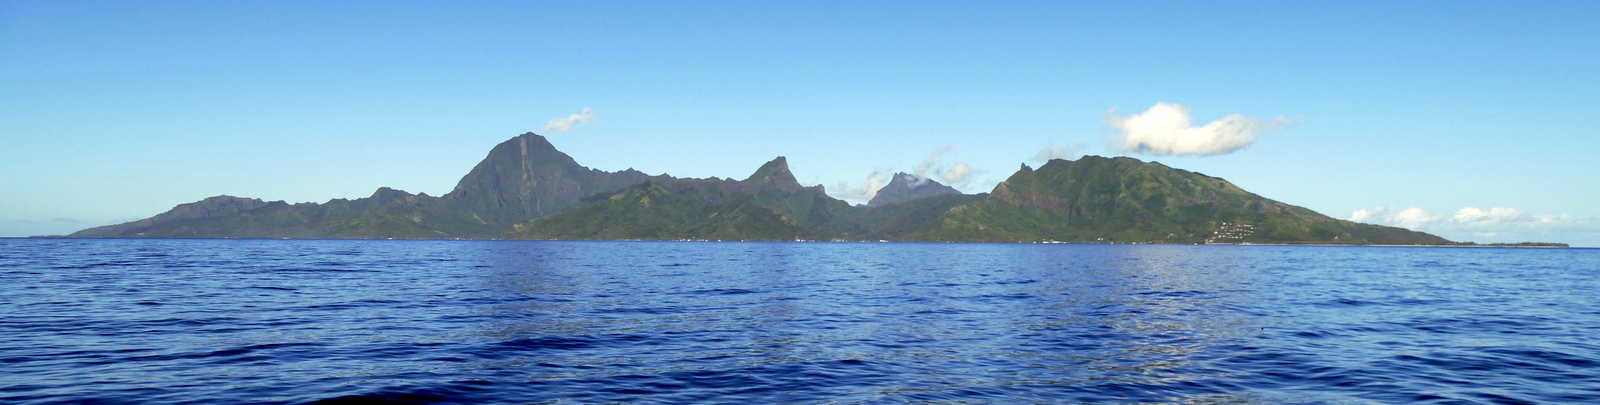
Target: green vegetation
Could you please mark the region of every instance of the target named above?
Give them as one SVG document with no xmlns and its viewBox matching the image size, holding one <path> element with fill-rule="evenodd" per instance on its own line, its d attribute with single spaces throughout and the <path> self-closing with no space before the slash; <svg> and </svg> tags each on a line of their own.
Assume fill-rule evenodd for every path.
<svg viewBox="0 0 1600 405">
<path fill-rule="evenodd" d="M 83 230 L 70 236 L 77 237 L 227 238 L 398 238 L 419 239 L 448 238 L 489 234 L 503 231 L 475 219 L 473 215 L 443 199 L 424 195 L 415 195 L 382 187 L 371 197 L 353 200 L 337 199 L 321 204 L 289 204 L 281 201 L 265 202 L 244 210 L 223 210 L 204 215 L 170 215 L 184 207 L 142 221 Z M 233 197 L 215 197 L 187 205 L 214 205 L 258 200 L 227 200 Z"/>
<path fill-rule="evenodd" d="M 515 231 L 520 237 L 546 239 L 630 239 L 675 240 L 695 239 L 706 240 L 786 240 L 807 239 L 813 236 L 790 218 L 754 204 L 744 198 L 736 198 L 721 204 L 710 204 L 698 199 L 676 194 L 654 182 L 646 181 L 607 198 L 579 204 L 552 216 L 535 220 L 525 225 L 519 225 Z"/>
</svg>

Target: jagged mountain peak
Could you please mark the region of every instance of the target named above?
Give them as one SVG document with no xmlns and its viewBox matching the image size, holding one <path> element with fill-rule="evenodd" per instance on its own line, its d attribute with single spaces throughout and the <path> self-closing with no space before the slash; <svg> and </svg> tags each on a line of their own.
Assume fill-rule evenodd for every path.
<svg viewBox="0 0 1600 405">
<path fill-rule="evenodd" d="M 875 195 L 868 203 L 868 207 L 874 207 L 904 202 L 916 199 L 952 193 L 960 194 L 960 191 L 926 177 L 902 172 L 894 175 L 889 183 L 877 191 Z"/>
<path fill-rule="evenodd" d="M 781 179 L 794 179 L 794 173 L 790 173 L 789 168 L 789 158 L 783 157 L 776 157 L 761 165 L 754 173 L 750 173 L 750 177 L 743 180 L 746 181 L 761 181 L 766 178 Z"/>
<path fill-rule="evenodd" d="M 774 159 L 764 164 L 759 168 L 750 176 L 744 180 L 744 182 L 753 183 L 761 183 L 765 182 L 779 184 L 788 184 L 792 183 L 798 185 L 798 181 L 791 172 L 784 156 L 779 156 Z"/>
</svg>

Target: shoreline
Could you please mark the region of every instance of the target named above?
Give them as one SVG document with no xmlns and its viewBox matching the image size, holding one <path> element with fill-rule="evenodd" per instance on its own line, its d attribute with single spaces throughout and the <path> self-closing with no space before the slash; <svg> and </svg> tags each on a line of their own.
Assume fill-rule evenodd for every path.
<svg viewBox="0 0 1600 405">
<path fill-rule="evenodd" d="M 345 238 L 281 238 L 261 237 L 181 238 L 121 238 L 54 236 L 27 236 L 25 237 L 0 237 L 0 239 L 68 239 L 91 240 L 370 240 L 374 241 L 387 240 L 418 241 L 602 241 L 625 242 L 782 242 L 811 243 L 815 242 L 838 243 L 982 243 L 1005 244 L 1062 244 L 1085 245 L 1153 245 L 1192 246 L 1209 245 L 1232 246 L 1312 246 L 1335 247 L 1448 247 L 1471 248 L 1524 248 L 1567 249 L 1576 248 L 1567 244 L 1534 242 L 1506 244 L 1357 244 L 1311 243 L 1168 243 L 1134 242 L 1123 243 L 1115 242 L 1070 242 L 1048 241 L 1029 242 L 1019 241 L 905 241 L 879 240 L 721 240 L 699 239 L 546 239 L 524 238 L 363 238 L 359 237 Z"/>
</svg>

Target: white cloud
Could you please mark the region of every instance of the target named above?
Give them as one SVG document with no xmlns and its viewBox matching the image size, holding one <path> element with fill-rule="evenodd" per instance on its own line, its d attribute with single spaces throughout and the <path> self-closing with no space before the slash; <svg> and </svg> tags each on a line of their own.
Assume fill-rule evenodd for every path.
<svg viewBox="0 0 1600 405">
<path fill-rule="evenodd" d="M 913 187 L 921 185 L 929 176 L 929 172 L 934 170 L 939 164 L 943 155 L 953 150 L 952 145 L 944 145 L 937 148 L 921 163 L 915 166 L 912 173 L 917 180 L 912 185 Z"/>
<path fill-rule="evenodd" d="M 1370 209 L 1361 209 L 1351 213 L 1350 221 L 1392 226 L 1432 233 L 1454 240 L 1467 237 L 1490 238 L 1486 241 L 1511 242 L 1533 241 L 1554 242 L 1566 242 L 1570 240 L 1592 238 L 1600 233 L 1600 222 L 1593 218 L 1578 218 L 1568 214 L 1530 214 L 1511 207 L 1494 207 L 1487 209 L 1472 207 L 1461 208 L 1451 215 L 1437 214 L 1419 207 L 1413 207 L 1398 211 L 1394 211 L 1387 207 L 1377 207 Z"/>
<path fill-rule="evenodd" d="M 1348 221 L 1378 224 L 1417 230 L 1444 218 L 1442 216 L 1436 215 L 1430 211 L 1417 207 L 1412 207 L 1396 212 L 1392 211 L 1389 207 L 1376 207 L 1372 209 L 1363 209 L 1355 211 L 1348 219 Z"/>
<path fill-rule="evenodd" d="M 935 179 L 945 185 L 957 188 L 962 188 L 976 180 L 976 175 L 983 173 L 985 171 L 976 169 L 961 161 L 957 160 L 946 161 L 946 155 L 953 151 L 953 146 L 945 145 L 937 148 L 922 162 L 913 168 L 911 188 L 920 186 L 930 179 Z"/>
<path fill-rule="evenodd" d="M 593 112 L 591 108 L 584 108 L 580 113 L 567 115 L 569 116 L 551 119 L 541 131 L 549 131 L 554 130 L 564 132 L 569 131 L 573 125 L 580 123 L 591 121 L 594 116 Z"/>
<path fill-rule="evenodd" d="M 1409 229 L 1418 229 L 1440 219 L 1440 217 L 1427 210 L 1416 207 L 1412 207 L 1401 211 L 1392 217 L 1391 222 L 1397 226 Z"/>
<path fill-rule="evenodd" d="M 840 181 L 830 194 L 836 198 L 852 201 L 859 203 L 865 203 L 875 196 L 877 191 L 887 184 L 892 178 L 882 170 L 875 170 L 863 181 L 859 185 L 852 187 L 844 181 Z"/>
<path fill-rule="evenodd" d="M 1499 207 L 1494 207 L 1488 210 L 1484 210 L 1474 207 L 1461 208 L 1452 218 L 1457 222 L 1474 226 L 1492 226 L 1507 222 L 1513 222 L 1531 220 L 1534 218 L 1525 215 L 1518 210 L 1513 208 Z"/>
<path fill-rule="evenodd" d="M 1118 133 L 1111 141 L 1113 150 L 1124 153 L 1133 152 L 1160 156 L 1169 155 L 1220 155 L 1236 151 L 1255 142 L 1255 134 L 1289 125 L 1290 121 L 1280 116 L 1270 122 L 1234 114 L 1198 127 L 1193 126 L 1188 108 L 1182 105 L 1159 102 L 1142 113 L 1124 117 L 1115 116 L 1114 110 L 1108 110 L 1104 118 L 1106 124 Z"/>
<path fill-rule="evenodd" d="M 1088 148 L 1088 144 L 1080 143 L 1063 147 L 1055 147 L 1053 143 L 1048 145 L 1037 153 L 1031 160 L 1037 163 L 1045 163 L 1052 159 L 1066 159 L 1080 156 L 1083 151 Z"/>
<path fill-rule="evenodd" d="M 1377 207 L 1370 210 L 1368 209 L 1360 209 L 1352 213 L 1352 215 L 1346 219 L 1353 222 L 1374 223 L 1381 221 L 1374 219 L 1388 211 L 1388 207 Z"/>
<path fill-rule="evenodd" d="M 972 175 L 977 171 L 963 162 L 956 161 L 947 170 L 943 172 L 941 177 L 947 185 L 964 185 L 972 179 Z"/>
</svg>

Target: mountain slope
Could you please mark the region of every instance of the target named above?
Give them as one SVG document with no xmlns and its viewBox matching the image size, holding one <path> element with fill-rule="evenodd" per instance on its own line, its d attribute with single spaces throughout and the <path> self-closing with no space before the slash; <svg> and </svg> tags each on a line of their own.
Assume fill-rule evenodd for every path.
<svg viewBox="0 0 1600 405">
<path fill-rule="evenodd" d="M 468 214 L 455 209 L 442 199 L 425 195 L 415 195 L 387 188 L 380 188 L 370 197 L 352 200 L 336 199 L 321 204 L 311 203 L 290 204 L 282 201 L 262 202 L 253 208 L 218 215 L 171 218 L 184 206 L 149 219 L 123 224 L 85 230 L 69 235 L 75 237 L 224 238 L 450 238 L 501 231 L 487 229 Z M 223 197 L 214 197 L 204 201 L 211 201 Z M 152 221 L 158 218 L 169 218 L 161 221 Z"/>
<path fill-rule="evenodd" d="M 215 216 L 225 216 L 262 207 L 268 204 L 260 199 L 244 198 L 223 195 L 207 198 L 197 202 L 181 204 L 166 212 L 147 218 L 131 222 L 91 228 L 72 233 L 72 237 L 116 237 L 128 235 L 138 235 L 143 231 L 160 225 L 183 221 L 201 220 Z"/>
<path fill-rule="evenodd" d="M 1076 161 L 1053 159 L 1036 171 L 1026 166 L 995 187 L 985 201 L 951 209 L 911 235 L 909 239 L 937 241 L 1036 241 L 1093 242 L 1218 243 L 1450 244 L 1449 240 L 1424 233 L 1334 219 L 1300 207 L 1267 199 L 1243 190 L 1225 180 L 1126 157 L 1110 158 L 1087 156 Z"/>
<path fill-rule="evenodd" d="M 578 205 L 554 215 L 517 227 L 518 237 L 548 239 L 638 239 L 661 240 L 700 239 L 715 240 L 790 240 L 810 238 L 811 234 L 788 217 L 739 197 L 720 204 L 711 204 L 696 198 L 673 192 L 649 180 L 632 186 L 613 196 Z"/>
</svg>

